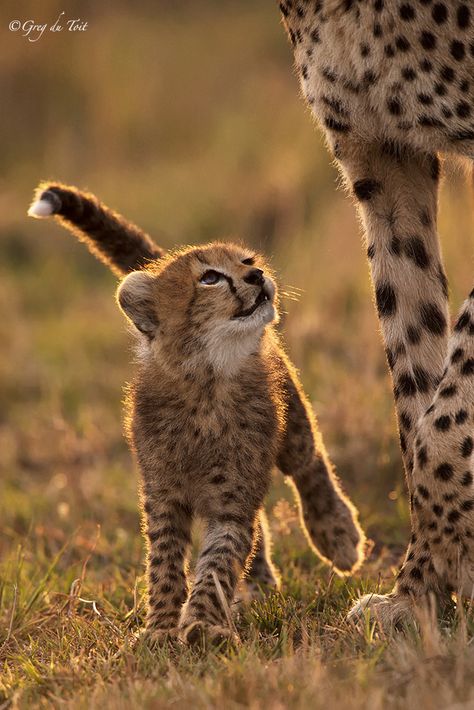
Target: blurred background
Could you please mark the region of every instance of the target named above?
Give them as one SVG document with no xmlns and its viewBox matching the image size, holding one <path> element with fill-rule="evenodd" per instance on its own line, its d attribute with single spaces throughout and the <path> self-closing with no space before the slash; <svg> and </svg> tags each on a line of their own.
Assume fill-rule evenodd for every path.
<svg viewBox="0 0 474 710">
<path fill-rule="evenodd" d="M 122 388 L 131 374 L 131 346 L 124 321 L 114 303 L 115 278 L 59 225 L 27 219 L 26 211 L 38 180 L 51 178 L 90 189 L 109 205 L 150 232 L 163 247 L 238 237 L 269 255 L 285 293 L 282 326 L 289 351 L 315 407 L 326 444 L 348 491 L 361 510 L 362 521 L 374 539 L 403 547 L 407 528 L 407 508 L 387 369 L 374 312 L 365 254 L 354 208 L 338 185 L 338 175 L 299 93 L 289 46 L 274 1 L 231 0 L 110 2 L 44 0 L 40 2 L 2 2 L 0 66 L 0 311 L 0 557 L 11 558 L 22 545 L 28 555 L 49 557 L 76 530 L 88 546 L 100 523 L 102 553 L 122 549 L 124 564 L 139 567 L 142 554 L 136 496 L 136 473 L 120 429 Z M 461 169 L 448 167 L 449 180 L 443 186 L 440 225 L 454 307 L 472 286 L 472 193 Z M 45 33 L 36 43 L 7 28 L 14 18 L 52 24 L 63 10 L 66 18 L 88 21 L 87 32 Z M 281 480 L 268 503 L 281 530 L 294 524 L 294 509 Z"/>
</svg>

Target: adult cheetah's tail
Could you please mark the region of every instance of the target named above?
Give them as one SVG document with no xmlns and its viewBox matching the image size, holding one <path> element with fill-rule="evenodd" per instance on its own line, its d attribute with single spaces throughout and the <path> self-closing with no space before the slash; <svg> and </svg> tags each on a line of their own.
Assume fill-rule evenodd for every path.
<svg viewBox="0 0 474 710">
<path fill-rule="evenodd" d="M 81 191 L 74 187 L 56 183 L 42 182 L 36 190 L 34 199 L 28 211 L 28 215 L 37 218 L 46 218 L 52 215 L 80 240 L 85 242 L 89 250 L 119 275 L 143 268 L 148 262 L 161 257 L 163 252 L 146 233 L 101 203 L 93 194 Z"/>
</svg>

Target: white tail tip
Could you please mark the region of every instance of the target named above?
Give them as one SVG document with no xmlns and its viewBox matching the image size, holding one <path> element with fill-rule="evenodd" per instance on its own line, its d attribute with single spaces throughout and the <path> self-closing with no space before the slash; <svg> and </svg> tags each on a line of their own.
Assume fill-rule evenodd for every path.
<svg viewBox="0 0 474 710">
<path fill-rule="evenodd" d="M 27 214 L 32 217 L 39 218 L 46 218 L 53 214 L 54 210 L 52 203 L 48 200 L 44 199 L 40 199 L 32 203 L 29 209 Z"/>
</svg>

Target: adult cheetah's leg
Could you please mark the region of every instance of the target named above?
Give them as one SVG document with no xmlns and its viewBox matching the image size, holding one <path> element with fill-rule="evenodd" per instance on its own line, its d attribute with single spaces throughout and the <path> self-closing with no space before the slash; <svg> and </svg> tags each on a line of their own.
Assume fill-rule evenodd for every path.
<svg viewBox="0 0 474 710">
<path fill-rule="evenodd" d="M 431 402 L 442 373 L 447 350 L 448 327 L 447 284 L 442 263 L 436 225 L 439 164 L 436 156 L 415 153 L 389 144 L 363 145 L 337 140 L 335 151 L 352 192 L 357 200 L 366 232 L 367 248 L 375 294 L 375 298 L 389 365 L 392 373 L 401 444 L 409 490 L 412 490 L 413 444 L 417 421 Z"/>
<path fill-rule="evenodd" d="M 147 563 L 149 600 L 146 627 L 146 636 L 152 641 L 158 641 L 169 632 L 177 629 L 181 608 L 187 597 L 186 558 L 191 540 L 191 513 L 178 499 L 163 500 L 159 493 L 155 495 L 147 493 L 145 488 L 145 499 L 144 506 L 149 547 Z"/>
<path fill-rule="evenodd" d="M 341 490 L 324 447 L 313 412 L 305 397 L 295 372 L 290 363 L 286 363 L 288 368 L 286 386 L 288 397 L 287 425 L 280 449 L 277 463 L 281 471 L 291 477 L 300 512 L 302 526 L 313 549 L 321 556 L 333 564 L 340 573 L 348 573 L 357 568 L 362 562 L 365 536 L 357 521 L 357 511 Z"/>
<path fill-rule="evenodd" d="M 387 596 L 376 595 L 363 597 L 352 611 L 353 616 L 369 606 L 384 625 L 395 622 L 410 609 L 413 599 L 430 591 L 438 594 L 457 590 L 470 598 L 474 589 L 474 438 L 474 290 L 462 309 L 449 344 L 449 352 L 446 370 L 431 405 L 421 419 L 416 433 L 413 478 L 412 514 L 413 536 L 393 592 Z"/>
<path fill-rule="evenodd" d="M 183 608 L 179 625 L 182 639 L 190 644 L 201 643 L 204 638 L 213 643 L 232 637 L 232 632 L 227 622 L 227 615 L 233 600 L 237 584 L 244 570 L 245 564 L 252 550 L 255 531 L 255 520 L 238 515 L 215 516 L 209 521 L 204 540 L 204 546 L 197 563 L 194 587 L 186 604 Z"/>
<path fill-rule="evenodd" d="M 262 508 L 259 515 L 256 534 L 255 552 L 245 579 L 246 590 L 250 598 L 258 598 L 262 592 L 271 589 L 278 589 L 280 581 L 279 575 L 271 560 L 271 538 L 266 515 Z"/>
</svg>

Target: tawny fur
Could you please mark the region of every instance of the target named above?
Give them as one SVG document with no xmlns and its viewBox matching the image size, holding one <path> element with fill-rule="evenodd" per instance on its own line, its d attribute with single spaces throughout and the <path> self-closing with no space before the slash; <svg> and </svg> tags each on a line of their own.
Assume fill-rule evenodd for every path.
<svg viewBox="0 0 474 710">
<path fill-rule="evenodd" d="M 213 574 L 229 606 L 232 602 L 239 579 L 246 572 L 249 592 L 278 585 L 278 577 L 270 558 L 270 539 L 262 507 L 274 465 L 291 478 L 301 513 L 301 522 L 312 548 L 341 573 L 351 572 L 362 562 L 364 541 L 355 509 L 342 492 L 323 445 L 312 410 L 305 397 L 295 371 L 287 357 L 271 324 L 276 320 L 275 286 L 261 257 L 238 245 L 218 244 L 183 249 L 153 262 L 144 270 L 131 272 L 118 288 L 118 304 L 135 326 L 139 342 L 137 372 L 129 391 L 127 430 L 141 469 L 144 526 L 148 540 L 149 609 L 147 631 L 155 639 L 178 634 L 191 643 L 206 633 L 211 640 L 231 635 Z M 90 230 L 83 218 L 80 226 L 82 239 L 112 267 L 123 273 L 130 263 L 110 241 L 107 216 L 99 229 Z M 204 547 L 199 558 L 192 592 L 188 590 L 187 561 L 192 521 L 197 515 L 206 521 Z M 85 203 L 80 213 L 86 214 L 89 199 L 102 216 L 110 212 L 92 196 L 61 185 L 61 202 Z M 120 244 L 127 244 L 129 225 L 113 212 L 113 227 L 119 230 Z M 145 263 L 140 248 L 140 229 L 133 227 L 132 237 L 137 269 Z M 62 223 L 76 233 L 75 211 L 62 210 Z M 55 185 L 43 185 L 37 200 L 56 191 Z M 146 234 L 142 236 L 145 254 L 156 248 Z M 249 312 L 263 293 L 268 297 L 253 312 Z M 219 275 L 216 283 L 205 283 L 208 273 Z"/>
<path fill-rule="evenodd" d="M 393 382 L 402 451 L 412 505 L 412 539 L 397 583 L 391 595 L 368 595 L 352 610 L 355 616 L 368 606 L 385 625 L 410 615 L 414 602 L 433 592 L 440 598 L 457 589 L 469 597 L 473 594 L 474 520 L 473 458 L 472 454 L 474 381 L 473 339 L 474 329 L 473 294 L 464 305 L 453 336 L 449 336 L 448 291 L 436 228 L 439 169 L 438 151 L 474 158 L 474 7 L 473 2 L 417 0 L 330 0 L 302 1 L 284 0 L 279 5 L 294 49 L 295 63 L 304 96 L 325 132 L 330 148 L 338 162 L 347 185 L 357 201 L 364 227 L 377 307 Z"/>
</svg>

